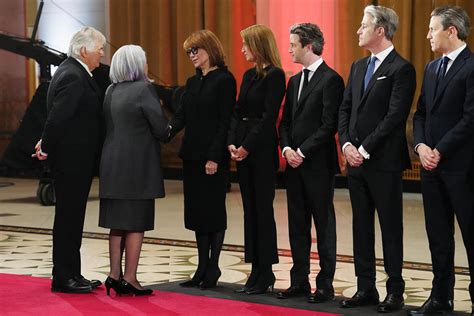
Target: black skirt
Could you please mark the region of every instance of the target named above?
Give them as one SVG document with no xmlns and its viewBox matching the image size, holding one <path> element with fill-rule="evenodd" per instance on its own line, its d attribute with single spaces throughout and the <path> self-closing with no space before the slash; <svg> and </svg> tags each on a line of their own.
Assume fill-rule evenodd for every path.
<svg viewBox="0 0 474 316">
<path fill-rule="evenodd" d="M 154 229 L 155 202 L 154 199 L 139 200 L 119 199 L 107 199 L 101 198 L 100 201 L 99 224 L 100 227 L 108 228 L 117 230 L 136 231 L 146 231 Z"/>
<path fill-rule="evenodd" d="M 218 165 L 218 171 L 213 175 L 207 175 L 205 172 L 205 165 L 207 161 L 201 161 L 183 160 L 183 180 L 184 202 L 184 212 L 185 226 L 187 229 L 199 232 L 216 232 L 226 230 L 227 226 L 226 207 L 225 202 L 229 168 L 228 163 L 223 163 Z"/>
</svg>

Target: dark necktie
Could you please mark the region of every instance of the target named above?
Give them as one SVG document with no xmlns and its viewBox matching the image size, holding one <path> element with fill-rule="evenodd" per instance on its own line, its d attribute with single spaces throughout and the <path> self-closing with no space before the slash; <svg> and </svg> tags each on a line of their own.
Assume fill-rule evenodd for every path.
<svg viewBox="0 0 474 316">
<path fill-rule="evenodd" d="M 303 84 L 302 88 L 301 92 L 302 91 L 307 87 L 309 80 L 309 76 L 310 70 L 308 69 L 304 69 L 303 72 L 304 76 L 303 77 Z"/>
<path fill-rule="evenodd" d="M 444 56 L 441 61 L 441 62 L 437 75 L 437 85 L 442 81 L 445 76 L 447 68 L 448 62 L 451 60 L 446 56 Z"/>
<path fill-rule="evenodd" d="M 370 80 L 374 72 L 375 66 L 375 62 L 377 59 L 377 57 L 373 56 L 372 56 L 368 65 L 364 80 L 364 91 L 365 91 Z"/>
</svg>

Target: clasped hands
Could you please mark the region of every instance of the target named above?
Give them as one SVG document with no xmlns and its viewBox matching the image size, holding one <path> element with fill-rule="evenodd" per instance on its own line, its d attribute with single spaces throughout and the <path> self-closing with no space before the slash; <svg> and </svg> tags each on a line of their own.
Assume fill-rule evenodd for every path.
<svg viewBox="0 0 474 316">
<path fill-rule="evenodd" d="M 294 150 L 290 148 L 287 148 L 284 152 L 284 156 L 288 163 L 292 168 L 296 168 L 300 166 L 301 165 L 303 161 L 303 157 L 302 157 Z"/>
<path fill-rule="evenodd" d="M 420 159 L 420 161 L 424 169 L 429 171 L 433 170 L 437 167 L 439 162 L 441 158 L 441 154 L 436 148 L 432 149 L 428 146 L 422 143 L 418 146 L 417 151 L 419 155 Z"/>
<path fill-rule="evenodd" d="M 363 163 L 364 159 L 362 155 L 354 145 L 350 144 L 348 144 L 344 149 L 343 153 L 347 161 L 351 167 L 358 167 Z"/>
<path fill-rule="evenodd" d="M 241 146 L 238 148 L 234 147 L 236 146 L 232 144 L 228 146 L 228 149 L 230 153 L 231 157 L 231 159 L 238 162 L 243 160 L 248 156 L 248 152 L 245 148 Z"/>
</svg>

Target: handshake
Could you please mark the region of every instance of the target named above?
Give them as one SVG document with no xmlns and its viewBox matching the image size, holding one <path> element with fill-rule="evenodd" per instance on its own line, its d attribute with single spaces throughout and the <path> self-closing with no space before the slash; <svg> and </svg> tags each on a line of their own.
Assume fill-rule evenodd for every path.
<svg viewBox="0 0 474 316">
<path fill-rule="evenodd" d="M 248 151 L 243 147 L 241 146 L 238 148 L 234 147 L 236 146 L 232 144 L 228 146 L 228 149 L 230 153 L 231 157 L 232 160 L 237 161 L 241 161 L 245 159 L 248 155 Z"/>
</svg>

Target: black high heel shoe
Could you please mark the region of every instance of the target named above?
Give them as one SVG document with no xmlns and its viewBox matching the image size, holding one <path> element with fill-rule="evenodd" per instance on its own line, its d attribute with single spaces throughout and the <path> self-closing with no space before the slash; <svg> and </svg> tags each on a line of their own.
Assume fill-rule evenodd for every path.
<svg viewBox="0 0 474 316">
<path fill-rule="evenodd" d="M 244 286 L 233 291 L 236 293 L 246 293 L 246 292 L 251 290 L 256 284 L 258 279 L 259 274 L 257 269 L 252 269 L 252 270 Z"/>
<path fill-rule="evenodd" d="M 115 291 L 117 295 L 121 295 L 120 280 L 118 280 L 114 279 L 109 276 L 105 281 L 104 284 L 106 288 L 107 297 L 108 296 L 110 296 L 110 290 L 111 288 Z"/>
<path fill-rule="evenodd" d="M 199 286 L 201 290 L 203 290 L 216 287 L 217 286 L 217 282 L 221 275 L 221 271 L 217 266 L 217 269 L 212 269 L 211 271 L 209 268 L 203 281 L 201 282 Z"/>
<path fill-rule="evenodd" d="M 203 280 L 205 276 L 205 269 L 201 269 L 198 267 L 193 277 L 190 279 L 186 281 L 179 283 L 180 286 L 185 287 L 198 287 L 201 283 Z"/>
<path fill-rule="evenodd" d="M 258 279 L 256 285 L 252 288 L 245 292 L 246 294 L 251 295 L 263 294 L 264 293 L 270 288 L 272 293 L 273 292 L 276 279 L 274 274 L 272 273 L 269 277 L 265 277 L 265 278 L 261 277 Z"/>
<path fill-rule="evenodd" d="M 135 288 L 132 284 L 128 283 L 126 280 L 122 279 L 120 282 L 120 290 L 121 290 L 123 294 L 132 294 L 138 296 L 152 295 L 153 291 L 152 289 L 143 289 L 143 290 Z"/>
</svg>

